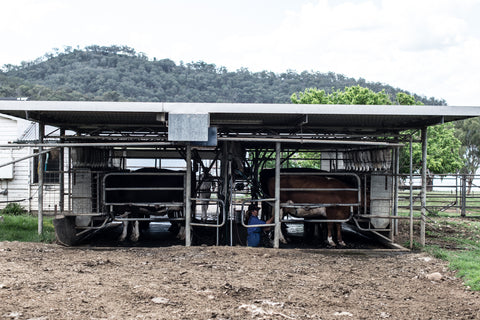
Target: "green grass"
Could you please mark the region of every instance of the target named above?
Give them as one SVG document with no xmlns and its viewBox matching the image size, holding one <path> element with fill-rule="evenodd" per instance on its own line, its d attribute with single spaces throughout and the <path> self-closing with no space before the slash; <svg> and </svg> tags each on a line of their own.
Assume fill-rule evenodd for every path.
<svg viewBox="0 0 480 320">
<path fill-rule="evenodd" d="M 436 257 L 449 262 L 449 269 L 457 271 L 457 276 L 462 278 L 467 286 L 472 290 L 476 291 L 480 291 L 480 248 L 475 248 L 468 250 L 461 250 L 457 251 L 447 250 L 434 246 L 430 246 L 425 248 L 426 251 Z"/>
<path fill-rule="evenodd" d="M 4 221 L 0 222 L 0 241 L 9 241 L 32 242 L 45 242 L 50 243 L 55 240 L 55 236 L 54 229 L 51 217 L 44 217 L 43 226 L 43 235 L 38 235 L 38 220 L 36 216 L 28 215 L 29 214 L 15 215 L 3 214 Z"/>
<path fill-rule="evenodd" d="M 458 276 L 464 280 L 465 284 L 475 291 L 480 291 L 480 221 L 478 220 L 456 218 L 456 219 L 440 217 L 441 222 L 437 223 L 435 227 L 427 233 L 427 237 L 436 237 L 442 245 L 434 244 L 425 246 L 425 250 L 434 256 L 449 262 L 449 268 L 456 271 Z M 451 230 L 446 233 L 445 230 Z"/>
</svg>

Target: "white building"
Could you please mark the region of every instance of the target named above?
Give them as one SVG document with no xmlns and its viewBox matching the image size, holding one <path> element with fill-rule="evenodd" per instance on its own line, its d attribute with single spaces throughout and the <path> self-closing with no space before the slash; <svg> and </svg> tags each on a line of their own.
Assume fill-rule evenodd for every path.
<svg viewBox="0 0 480 320">
<path fill-rule="evenodd" d="M 37 148 L 27 146 L 23 147 L 5 146 L 17 141 L 33 141 L 38 139 L 38 126 L 34 123 L 6 115 L 0 113 L 0 157 L 0 165 L 12 162 L 17 161 L 8 165 L 0 167 L 0 209 L 2 209 L 10 203 L 14 202 L 18 203 L 25 209 L 30 212 L 36 212 L 38 209 L 38 157 L 32 157 L 33 154 L 39 150 Z M 60 197 L 59 174 L 58 151 L 54 150 L 46 155 L 46 168 L 44 188 L 44 211 L 53 213 L 58 206 Z M 23 158 L 25 160 L 16 161 Z"/>
</svg>

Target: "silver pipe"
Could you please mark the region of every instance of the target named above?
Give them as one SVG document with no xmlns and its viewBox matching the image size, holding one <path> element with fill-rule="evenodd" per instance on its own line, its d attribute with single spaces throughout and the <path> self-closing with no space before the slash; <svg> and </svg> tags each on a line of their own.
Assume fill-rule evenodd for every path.
<svg viewBox="0 0 480 320">
<path fill-rule="evenodd" d="M 52 149 L 45 150 L 40 152 L 40 149 L 38 153 L 34 153 L 30 155 L 13 160 L 9 162 L 0 164 L 0 168 L 18 162 L 34 157 L 36 157 L 44 154 L 50 152 L 50 150 L 54 149 L 56 148 L 50 148 Z"/>
<path fill-rule="evenodd" d="M 373 230 L 369 230 L 369 231 L 389 242 L 391 242 L 390 238 L 387 237 L 379 233 L 378 231 L 382 231 L 380 230 L 377 231 Z"/>
<path fill-rule="evenodd" d="M 324 191 L 357 191 L 360 189 L 358 188 L 282 188 L 282 191 Z"/>
<path fill-rule="evenodd" d="M 187 143 L 186 150 L 186 163 L 185 194 L 186 192 L 185 199 L 185 232 L 186 230 L 185 237 L 186 237 L 185 242 L 185 246 L 191 246 L 191 213 L 192 213 L 191 206 L 191 194 L 192 188 L 191 190 L 192 167 L 192 162 L 191 145 Z"/>
<path fill-rule="evenodd" d="M 143 191 L 170 191 L 168 190 L 177 191 L 181 191 L 185 189 L 181 187 L 134 187 L 128 187 L 124 188 L 118 187 L 120 188 L 115 188 L 111 187 L 113 188 L 105 188 L 105 191 L 123 191 L 121 190 L 130 191 L 136 191 L 134 190 Z"/>
<path fill-rule="evenodd" d="M 423 247 L 425 246 L 425 242 L 426 212 L 426 194 L 427 188 L 426 190 L 427 180 L 427 127 L 421 129 L 422 151 L 422 182 L 421 213 L 421 217 L 420 240 L 421 246 Z"/>
<path fill-rule="evenodd" d="M 358 145 L 383 146 L 387 146 L 391 147 L 396 146 L 402 147 L 404 144 L 397 143 L 377 142 L 363 141 L 327 140 L 323 140 L 311 138 L 300 139 L 296 138 L 295 139 L 283 138 L 267 138 L 245 137 L 218 137 L 217 140 L 220 141 L 235 141 L 258 142 L 263 142 L 296 143 L 305 144 L 309 143 L 318 144 L 331 144 L 354 145 Z"/>
<path fill-rule="evenodd" d="M 117 217 L 119 218 L 114 218 L 113 221 L 143 221 L 158 222 L 162 222 L 181 221 L 185 221 L 185 218 L 129 218 Z"/>
<path fill-rule="evenodd" d="M 275 223 L 274 242 L 274 248 L 279 248 L 280 238 L 281 227 L 280 218 L 280 174 L 281 152 L 281 144 L 278 140 L 275 145 L 276 149 L 275 168 L 275 208 L 274 206 L 275 212 L 274 211 L 275 216 L 274 219 Z"/>
<path fill-rule="evenodd" d="M 392 229 L 378 229 L 364 228 L 360 226 L 356 218 L 354 217 L 352 220 L 354 221 L 357 228 L 361 231 L 367 231 L 371 232 L 382 231 L 389 231 Z M 386 240 L 391 241 L 386 237 L 383 238 L 388 239 Z"/>
<path fill-rule="evenodd" d="M 331 204 L 325 203 L 296 203 L 292 205 L 290 204 L 285 203 L 281 203 L 281 207 L 293 208 L 314 207 L 312 208 L 327 207 L 331 207 L 336 206 L 340 207 L 351 206 L 360 206 L 360 203 L 329 203 Z"/>
<path fill-rule="evenodd" d="M 38 213 L 38 234 L 41 235 L 43 234 L 43 207 L 44 203 L 43 199 L 44 193 L 44 173 L 45 159 L 43 155 L 43 147 L 39 147 L 39 154 L 41 153 L 38 160 L 38 205 L 37 209 Z M 42 143 L 44 138 L 45 132 L 45 126 L 43 123 L 39 123 L 39 139 Z"/>
<path fill-rule="evenodd" d="M 356 215 L 356 217 L 361 218 L 378 218 L 394 220 L 406 220 L 411 218 L 408 216 L 386 216 L 376 215 L 362 214 L 360 215 Z M 420 218 L 414 218 L 412 219 L 418 220 L 422 219 Z"/>
<path fill-rule="evenodd" d="M 9 148 L 30 147 L 81 147 L 96 146 L 100 147 L 107 146 L 116 146 L 120 147 L 135 146 L 143 146 L 176 145 L 171 142 L 164 142 L 158 141 L 160 142 L 114 142 L 80 143 L 53 143 L 55 142 L 49 143 L 40 143 L 4 144 L 0 144 L 0 148 Z"/>
<path fill-rule="evenodd" d="M 399 176 L 398 178 L 399 168 L 400 150 L 398 147 L 394 149 L 395 158 L 394 156 L 394 201 L 393 214 L 394 216 L 398 216 L 398 205 L 399 183 Z M 394 240 L 394 236 L 397 236 L 399 231 L 398 228 L 398 222 L 399 221 L 395 220 L 394 221 L 393 231 L 391 237 L 392 243 Z"/>
<path fill-rule="evenodd" d="M 61 170 L 60 175 L 60 180 L 59 185 L 60 183 L 60 189 L 59 204 L 60 214 L 64 213 L 65 205 L 65 157 L 64 159 L 65 153 L 65 148 L 61 147 L 59 151 L 59 169 Z M 62 137 L 65 133 L 65 129 L 60 129 L 60 134 Z M 63 140 L 61 137 L 61 142 L 63 142 Z"/>
<path fill-rule="evenodd" d="M 314 219 L 298 220 L 298 222 L 294 220 L 281 220 L 281 222 L 286 223 L 301 223 L 305 222 L 310 223 L 326 223 L 331 222 L 338 223 L 342 223 L 350 221 L 353 215 L 352 211 L 347 219 Z"/>
<path fill-rule="evenodd" d="M 92 230 L 98 230 L 103 229 L 106 225 L 109 219 L 108 216 L 104 221 L 101 226 L 95 227 L 89 227 L 85 230 L 78 233 L 76 233 L 76 237 L 77 237 Z"/>
<path fill-rule="evenodd" d="M 224 203 L 225 202 L 220 199 L 213 199 L 195 198 L 191 198 L 192 201 L 204 201 L 208 200 L 210 202 L 216 202 L 222 204 L 222 221 L 219 225 L 218 222 L 218 217 L 217 220 L 217 224 L 197 223 L 191 222 L 190 225 L 193 226 L 212 227 L 219 228 L 224 226 L 226 221 L 225 207 Z"/>
<path fill-rule="evenodd" d="M 409 148 L 410 146 L 409 173 L 410 177 L 409 184 L 409 214 L 410 220 L 409 227 L 410 243 L 409 245 L 410 249 L 413 249 L 413 154 L 412 156 L 413 150 L 413 137 L 414 136 L 410 135 L 410 139 Z"/>
<path fill-rule="evenodd" d="M 156 206 L 176 207 L 183 207 L 185 203 L 181 202 L 152 202 L 148 203 L 144 202 L 134 202 L 136 203 L 128 202 L 104 202 L 105 205 L 123 205 L 142 206 L 153 206 L 158 205 Z"/>
</svg>

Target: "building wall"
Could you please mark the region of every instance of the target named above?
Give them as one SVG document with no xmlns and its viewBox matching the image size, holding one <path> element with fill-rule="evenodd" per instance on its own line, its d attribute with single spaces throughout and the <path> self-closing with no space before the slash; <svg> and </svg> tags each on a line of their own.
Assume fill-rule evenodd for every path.
<svg viewBox="0 0 480 320">
<path fill-rule="evenodd" d="M 38 184 L 33 183 L 32 172 L 37 169 L 33 167 L 33 157 L 28 159 L 16 162 L 6 170 L 13 170 L 13 177 L 9 178 L 7 173 L 0 175 L 0 209 L 2 209 L 11 202 L 16 202 L 30 212 L 38 212 Z M 6 117 L 0 115 L 0 144 L 4 145 L 19 138 L 25 125 L 14 118 Z M 44 188 L 44 212 L 54 212 L 56 204 L 58 208 L 60 196 L 59 190 L 60 188 L 59 184 L 46 184 Z M 33 154 L 34 149 L 30 147 L 11 147 L 9 148 L 0 148 L 0 163 L 4 163 Z M 68 209 L 68 197 L 65 197 L 65 208 Z M 68 185 L 68 175 L 66 178 L 66 185 Z M 68 189 L 66 186 L 66 193 Z"/>
</svg>

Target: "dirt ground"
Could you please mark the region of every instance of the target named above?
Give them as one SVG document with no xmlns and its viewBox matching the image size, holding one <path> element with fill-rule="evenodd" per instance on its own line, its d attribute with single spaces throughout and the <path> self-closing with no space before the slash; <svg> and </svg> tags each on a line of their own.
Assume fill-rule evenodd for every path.
<svg viewBox="0 0 480 320">
<path fill-rule="evenodd" d="M 431 257 L 426 254 L 378 249 L 312 249 L 306 248 L 282 249 L 215 246 L 120 247 L 88 246 L 71 248 L 53 244 L 0 242 L 0 319 L 280 319 L 479 319 L 480 294 L 468 290 L 443 261 Z"/>
</svg>

